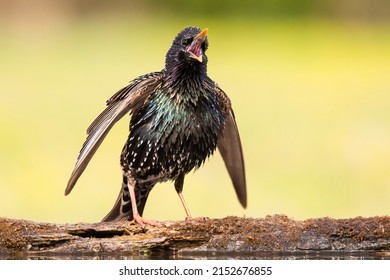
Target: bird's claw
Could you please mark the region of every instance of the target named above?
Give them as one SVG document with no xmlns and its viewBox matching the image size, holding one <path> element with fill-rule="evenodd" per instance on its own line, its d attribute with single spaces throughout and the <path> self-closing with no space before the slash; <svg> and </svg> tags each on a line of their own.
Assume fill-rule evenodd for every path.
<svg viewBox="0 0 390 280">
<path fill-rule="evenodd" d="M 197 217 L 193 218 L 192 216 L 187 216 L 185 219 L 186 222 L 196 221 L 203 222 L 209 219 L 208 217 Z"/>
<path fill-rule="evenodd" d="M 134 219 L 131 221 L 132 223 L 140 225 L 143 228 L 145 228 L 146 225 L 150 225 L 156 227 L 164 227 L 162 226 L 164 225 L 159 222 L 153 220 L 149 220 L 142 218 L 139 214 L 138 216 L 134 216 Z"/>
</svg>

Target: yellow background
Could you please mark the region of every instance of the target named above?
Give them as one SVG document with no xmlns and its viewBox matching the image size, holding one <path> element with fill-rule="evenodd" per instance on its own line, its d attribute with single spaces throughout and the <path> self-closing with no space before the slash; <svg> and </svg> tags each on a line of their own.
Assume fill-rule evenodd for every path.
<svg viewBox="0 0 390 280">
<path fill-rule="evenodd" d="M 214 15 L 184 14 L 143 7 L 114 12 L 72 16 L 55 10 L 35 8 L 26 1 L 17 1 L 21 6 L 2 13 L 0 31 L 0 216 L 50 222 L 98 222 L 112 207 L 121 186 L 120 153 L 128 134 L 129 116 L 124 117 L 113 129 L 68 197 L 64 196 L 65 187 L 85 137 L 85 131 L 90 123 L 104 108 L 107 99 L 136 76 L 163 69 L 166 52 L 174 37 L 184 27 L 190 25 L 209 28 L 208 73 L 229 95 L 233 104 L 242 139 L 247 172 L 248 208 L 244 211 L 239 204 L 227 173 L 218 152 L 197 172 L 189 174 L 185 179 L 184 194 L 194 216 L 223 217 L 229 215 L 256 217 L 281 213 L 297 219 L 326 216 L 341 217 L 384 215 L 390 212 L 390 26 L 388 21 L 361 20 L 312 16 L 298 17 L 283 16 L 273 17 L 239 14 Z M 151 219 L 162 220 L 184 219 L 185 215 L 172 183 L 156 185 L 149 198 L 144 216 Z"/>
</svg>

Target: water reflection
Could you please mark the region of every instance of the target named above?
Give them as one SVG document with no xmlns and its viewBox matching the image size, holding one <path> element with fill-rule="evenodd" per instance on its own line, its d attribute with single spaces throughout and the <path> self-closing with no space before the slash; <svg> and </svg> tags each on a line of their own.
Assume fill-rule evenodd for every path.
<svg viewBox="0 0 390 280">
<path fill-rule="evenodd" d="M 370 252 L 345 252 L 319 251 L 279 252 L 256 252 L 223 254 L 206 252 L 202 253 L 181 253 L 174 251 L 142 251 L 137 254 L 125 253 L 110 253 L 88 254 L 80 254 L 76 253 L 70 254 L 38 253 L 30 254 L 22 252 L 0 252 L 0 259 L 5 260 L 239 260 L 325 260 L 390 260 L 390 251 Z"/>
</svg>

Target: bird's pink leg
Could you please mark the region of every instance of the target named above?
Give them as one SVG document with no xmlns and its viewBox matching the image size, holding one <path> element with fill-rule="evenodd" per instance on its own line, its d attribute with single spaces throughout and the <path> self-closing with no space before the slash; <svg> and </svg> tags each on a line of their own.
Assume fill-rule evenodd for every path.
<svg viewBox="0 0 390 280">
<path fill-rule="evenodd" d="M 186 218 L 185 220 L 187 221 L 194 220 L 198 220 L 202 221 L 207 219 L 205 217 L 201 217 L 193 218 L 188 207 L 186 203 L 183 195 L 182 192 L 178 192 L 179 197 L 185 210 L 186 214 Z"/>
<path fill-rule="evenodd" d="M 133 213 L 133 218 L 132 222 L 136 223 L 134 224 L 138 224 L 143 228 L 144 228 L 146 224 L 153 226 L 160 227 L 162 227 L 162 224 L 156 221 L 150 220 L 145 219 L 141 217 L 138 211 L 135 193 L 135 185 L 136 183 L 134 179 L 128 178 L 128 184 L 131 202 Z"/>
</svg>

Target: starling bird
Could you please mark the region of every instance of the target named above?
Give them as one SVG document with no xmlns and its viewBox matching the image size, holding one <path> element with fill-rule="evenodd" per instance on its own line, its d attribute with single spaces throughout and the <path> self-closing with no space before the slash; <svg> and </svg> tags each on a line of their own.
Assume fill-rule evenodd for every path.
<svg viewBox="0 0 390 280">
<path fill-rule="evenodd" d="M 230 100 L 221 88 L 207 76 L 207 57 L 205 53 L 208 47 L 207 29 L 201 30 L 195 27 L 187 27 L 177 35 L 166 56 L 165 67 L 162 71 L 149 73 L 135 79 L 127 86 L 115 93 L 107 102 L 107 107 L 92 123 L 87 130 L 87 139 L 83 145 L 64 194 L 69 194 L 96 151 L 113 125 L 131 110 L 130 132 L 121 154 L 120 161 L 123 172 L 123 183 L 118 197 L 111 211 L 102 220 L 106 222 L 110 221 L 129 220 L 144 226 L 146 224 L 157 225 L 159 223 L 141 218 L 149 194 L 156 183 L 172 180 L 186 212 L 186 219 L 190 219 L 191 215 L 182 194 L 184 178 L 191 170 L 199 168 L 217 147 L 221 153 L 241 205 L 246 208 L 246 182 L 241 142 Z"/>
</svg>

